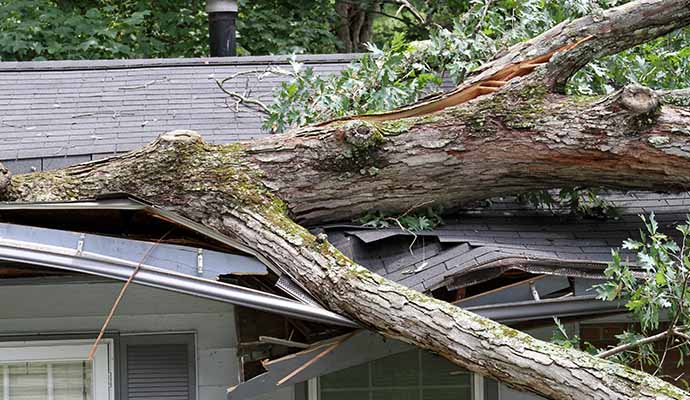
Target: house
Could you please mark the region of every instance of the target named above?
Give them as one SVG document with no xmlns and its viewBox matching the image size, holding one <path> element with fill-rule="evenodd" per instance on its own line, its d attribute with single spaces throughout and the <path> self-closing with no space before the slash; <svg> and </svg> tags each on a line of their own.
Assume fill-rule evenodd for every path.
<svg viewBox="0 0 690 400">
<path fill-rule="evenodd" d="M 235 241 L 179 215 L 124 193 L 113 193 L 103 197 L 72 202 L 0 205 L 0 390 L 5 398 L 88 399 L 344 399 L 360 398 L 461 399 L 534 399 L 533 395 L 515 392 L 500 384 L 462 370 L 436 356 L 357 328 L 353 321 L 325 309 L 289 277 L 272 268 L 269 262 Z M 589 288 L 601 280 L 611 249 L 638 232 L 638 214 L 654 211 L 664 228 L 685 220 L 690 195 L 611 194 L 622 215 L 616 220 L 578 219 L 537 211 L 508 199 L 494 201 L 490 207 L 468 208 L 437 229 L 412 234 L 398 229 L 370 229 L 347 222 L 312 228 L 328 235 L 328 239 L 354 260 L 390 279 L 546 339 L 553 333 L 553 316 L 561 319 L 570 332 L 602 347 L 632 321 L 620 304 L 597 301 Z M 288 63 L 286 57 L 0 63 L 0 161 L 14 173 L 41 171 L 102 158 L 136 148 L 173 129 L 197 129 L 210 143 L 243 140 L 261 136 L 260 115 L 237 105 L 218 89 L 214 80 L 244 70 Z M 354 55 L 302 56 L 300 60 L 321 73 L 334 73 L 347 65 Z M 92 362 L 86 358 L 123 284 L 135 270 L 139 271 L 108 324 Z M 235 88 L 267 100 L 280 77 L 257 82 L 234 81 Z M 666 371 L 677 376 L 683 374 L 669 358 Z"/>
</svg>

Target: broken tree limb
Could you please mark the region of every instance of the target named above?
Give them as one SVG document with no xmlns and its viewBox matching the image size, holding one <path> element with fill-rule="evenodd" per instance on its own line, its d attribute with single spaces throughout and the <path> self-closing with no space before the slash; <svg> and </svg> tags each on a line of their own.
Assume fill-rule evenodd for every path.
<svg viewBox="0 0 690 400">
<path fill-rule="evenodd" d="M 380 121 L 419 116 L 438 111 L 448 107 L 458 105 L 484 94 L 479 89 L 483 81 L 508 80 L 529 74 L 538 67 L 544 66 L 545 70 L 535 81 L 540 80 L 546 87 L 562 92 L 568 79 L 576 72 L 594 59 L 613 54 L 646 42 L 690 24 L 690 0 L 643 0 L 628 3 L 622 6 L 607 10 L 597 15 L 588 16 L 572 21 L 565 21 L 540 35 L 530 40 L 512 47 L 494 60 L 483 65 L 471 73 L 468 79 L 455 89 L 449 92 L 427 98 L 417 103 L 384 113 L 342 118 L 342 120 L 356 119 L 374 121 Z"/>
<path fill-rule="evenodd" d="M 561 62 L 558 54 L 541 67 L 471 101 L 412 118 L 383 121 L 341 121 L 240 144 L 212 145 L 204 143 L 198 134 L 188 131 L 168 133 L 141 149 L 125 155 L 54 171 L 13 177 L 1 197 L 8 201 L 32 201 L 86 199 L 108 192 L 130 192 L 234 238 L 288 274 L 332 310 L 348 315 L 370 329 L 431 351 L 471 371 L 496 378 L 513 387 L 558 400 L 587 399 L 688 399 L 689 394 L 649 375 L 570 349 L 560 348 L 386 280 L 347 259 L 332 246 L 293 221 L 309 224 L 348 219 L 372 208 L 397 213 L 427 201 L 452 209 L 472 200 L 551 187 L 596 185 L 622 189 L 683 190 L 690 189 L 690 110 L 681 106 L 659 105 L 656 93 L 634 86 L 600 99 L 569 98 L 552 91 L 578 64 L 577 60 Z M 640 0 L 606 12 L 601 16 L 589 17 L 564 24 L 531 41 L 516 47 L 483 68 L 467 82 L 471 85 L 514 64 L 592 34 L 593 38 L 569 51 L 587 59 L 625 48 L 690 23 L 688 1 L 670 0 L 662 1 Z"/>
<path fill-rule="evenodd" d="M 330 353 L 346 341 L 352 337 L 360 331 L 356 330 L 352 332 L 343 336 L 335 341 L 295 370 L 294 370 L 277 382 L 276 386 L 280 386 L 310 366 Z"/>
<path fill-rule="evenodd" d="M 508 65 L 490 76 L 469 84 L 464 84 L 452 91 L 428 98 L 421 102 L 388 112 L 381 113 L 350 116 L 318 124 L 317 126 L 322 126 L 335 122 L 356 120 L 372 122 L 379 122 L 421 116 L 440 111 L 449 107 L 458 106 L 481 96 L 497 92 L 501 86 L 516 78 L 528 75 L 538 67 L 544 65 L 556 52 L 566 52 L 593 38 L 588 36 L 577 41 L 524 61 Z"/>
<path fill-rule="evenodd" d="M 616 354 L 636 348 L 643 345 L 656 342 L 666 338 L 669 336 L 669 331 L 664 331 L 662 332 L 645 338 L 637 341 L 633 343 L 627 343 L 623 345 L 617 346 L 607 350 L 599 352 L 597 356 L 602 358 L 606 358 Z"/>
</svg>

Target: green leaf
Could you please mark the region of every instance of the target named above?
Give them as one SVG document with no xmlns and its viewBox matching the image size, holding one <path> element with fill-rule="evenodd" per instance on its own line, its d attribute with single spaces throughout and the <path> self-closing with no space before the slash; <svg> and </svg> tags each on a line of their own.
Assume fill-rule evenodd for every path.
<svg viewBox="0 0 690 400">
<path fill-rule="evenodd" d="M 657 284 L 657 285 L 661 286 L 666 284 L 666 279 L 662 271 L 660 271 L 655 274 L 655 280 Z"/>
</svg>

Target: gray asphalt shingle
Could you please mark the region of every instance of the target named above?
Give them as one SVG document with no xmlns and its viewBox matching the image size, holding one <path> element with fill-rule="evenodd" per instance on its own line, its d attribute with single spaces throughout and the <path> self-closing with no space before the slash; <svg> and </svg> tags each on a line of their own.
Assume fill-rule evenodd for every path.
<svg viewBox="0 0 690 400">
<path fill-rule="evenodd" d="M 149 142 L 163 132 L 175 129 L 193 129 L 199 131 L 208 142 L 217 143 L 252 139 L 266 134 L 261 128 L 262 115 L 242 105 L 236 112 L 235 103 L 218 88 L 215 81 L 241 71 L 256 69 L 262 70 L 269 66 L 289 68 L 287 56 L 191 59 L 68 61 L 34 62 L 0 62 L 0 161 L 11 161 L 19 166 L 21 160 L 33 158 L 58 157 L 79 162 L 95 154 L 125 152 Z M 241 78 L 228 82 L 227 87 L 235 91 L 246 92 L 268 104 L 272 99 L 272 91 L 287 77 L 269 77 L 261 81 Z M 339 72 L 358 55 L 344 55 L 318 55 L 300 56 L 298 60 L 313 68 L 318 75 Z M 45 164 L 51 167 L 57 164 L 51 161 Z"/>
</svg>

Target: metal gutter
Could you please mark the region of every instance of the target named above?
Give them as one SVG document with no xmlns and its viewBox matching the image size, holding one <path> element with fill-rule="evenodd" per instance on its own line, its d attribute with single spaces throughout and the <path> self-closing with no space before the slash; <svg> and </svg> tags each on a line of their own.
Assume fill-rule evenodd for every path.
<svg viewBox="0 0 690 400">
<path fill-rule="evenodd" d="M 67 231 L 4 223 L 0 223 L 0 238 L 8 239 L 58 247 L 75 249 L 77 253 L 84 252 L 115 257 L 119 259 L 138 263 L 144 258 L 150 266 L 182 274 L 214 280 L 223 275 L 251 275 L 260 276 L 268 273 L 265 265 L 260 262 L 254 257 L 210 250 L 194 247 L 162 243 L 154 244 L 150 242 Z"/>
<path fill-rule="evenodd" d="M 561 298 L 516 302 L 463 308 L 466 310 L 501 323 L 508 323 L 542 319 L 554 317 L 565 317 L 609 313 L 622 313 L 627 311 L 623 303 L 618 301 L 608 302 L 596 299 L 596 295 L 587 295 Z"/>
<path fill-rule="evenodd" d="M 351 327 L 358 327 L 356 323 L 347 318 L 327 310 L 248 288 L 177 273 L 148 265 L 142 265 L 134 280 L 135 283 L 252 308 L 296 318 L 328 324 Z M 104 256 L 86 251 L 79 252 L 73 248 L 68 248 L 0 238 L 0 260 L 29 264 L 89 274 L 117 280 L 126 281 L 139 263 L 112 257 Z"/>
</svg>

